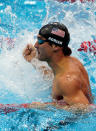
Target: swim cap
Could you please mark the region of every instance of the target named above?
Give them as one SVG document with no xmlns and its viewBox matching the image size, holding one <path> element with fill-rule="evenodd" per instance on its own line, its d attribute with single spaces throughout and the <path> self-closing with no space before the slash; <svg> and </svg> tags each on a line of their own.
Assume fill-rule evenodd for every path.
<svg viewBox="0 0 96 131">
<path fill-rule="evenodd" d="M 70 40 L 70 35 L 66 26 L 58 22 L 52 22 L 54 23 L 50 23 L 42 27 L 39 32 L 39 35 L 44 36 L 42 37 L 46 38 L 46 41 L 47 39 L 49 43 L 54 43 L 56 45 L 63 47 L 67 47 Z"/>
</svg>

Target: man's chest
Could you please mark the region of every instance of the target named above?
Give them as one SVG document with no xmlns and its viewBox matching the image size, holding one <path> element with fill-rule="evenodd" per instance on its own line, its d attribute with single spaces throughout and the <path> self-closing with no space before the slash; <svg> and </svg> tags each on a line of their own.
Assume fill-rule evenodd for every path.
<svg viewBox="0 0 96 131">
<path fill-rule="evenodd" d="M 57 84 L 57 83 L 54 79 L 53 84 L 52 91 L 52 95 L 53 99 L 60 100 L 58 99 L 63 99 L 62 94 L 60 90 L 58 85 Z"/>
</svg>

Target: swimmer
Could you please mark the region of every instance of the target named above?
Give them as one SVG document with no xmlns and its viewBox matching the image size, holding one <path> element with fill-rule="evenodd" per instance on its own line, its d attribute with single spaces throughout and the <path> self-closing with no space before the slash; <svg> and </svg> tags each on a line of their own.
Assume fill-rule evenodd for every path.
<svg viewBox="0 0 96 131">
<path fill-rule="evenodd" d="M 69 109 L 67 108 L 73 107 L 79 105 L 78 107 L 92 104 L 93 102 L 88 74 L 81 62 L 76 58 L 71 56 L 72 50 L 68 47 L 70 39 L 70 35 L 66 26 L 58 22 L 54 22 L 44 26 L 40 29 L 38 34 L 37 36 L 37 40 L 34 46 L 32 44 L 28 44 L 25 48 L 23 52 L 23 55 L 26 61 L 33 63 L 34 59 L 38 61 L 34 66 L 36 68 L 39 63 L 39 61 L 43 62 L 43 61 L 47 62 L 50 68 L 50 73 L 53 73 L 54 77 L 52 91 L 52 96 L 53 100 L 52 103 L 43 103 L 35 102 L 29 105 L 30 108 L 38 107 L 40 106 L 41 107 L 48 105 L 52 105 L 58 108 Z M 42 68 L 48 73 L 48 72 L 46 67 Z"/>
</svg>

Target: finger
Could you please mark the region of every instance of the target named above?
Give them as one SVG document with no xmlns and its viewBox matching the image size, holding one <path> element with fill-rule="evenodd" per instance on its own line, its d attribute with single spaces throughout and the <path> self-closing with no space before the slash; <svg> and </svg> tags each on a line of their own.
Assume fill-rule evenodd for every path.
<svg viewBox="0 0 96 131">
<path fill-rule="evenodd" d="M 30 55 L 30 54 L 32 50 L 31 48 L 30 50 L 30 45 L 28 43 L 27 45 L 23 52 L 23 56 Z"/>
<path fill-rule="evenodd" d="M 35 48 L 32 44 L 28 44 L 28 49 L 31 51 L 35 50 Z"/>
</svg>

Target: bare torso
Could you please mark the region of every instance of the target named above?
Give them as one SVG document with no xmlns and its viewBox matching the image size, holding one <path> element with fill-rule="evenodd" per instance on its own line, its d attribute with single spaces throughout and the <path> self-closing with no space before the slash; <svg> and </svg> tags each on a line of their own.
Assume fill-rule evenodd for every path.
<svg viewBox="0 0 96 131">
<path fill-rule="evenodd" d="M 77 59 L 73 57 L 69 57 L 67 62 L 68 64 L 65 68 L 64 70 L 64 63 L 62 62 L 60 66 L 61 66 L 61 70 L 57 73 L 54 79 L 52 91 L 53 102 L 54 100 L 56 101 L 60 104 L 62 105 L 63 104 L 69 104 L 70 106 L 71 102 L 72 100 L 74 105 L 74 102 L 75 104 L 76 99 L 82 99 L 82 103 L 81 101 L 82 104 L 84 99 L 86 100 L 83 102 L 87 103 L 85 104 L 92 103 L 92 96 L 90 86 L 88 75 L 85 69 L 81 63 L 81 62 L 77 60 Z M 68 84 L 68 80 L 70 82 L 73 76 L 75 80 L 76 78 L 77 83 L 76 88 L 73 81 L 71 85 L 69 86 L 71 87 L 63 87 L 61 88 L 64 82 L 65 86 L 67 81 Z M 71 88 L 72 90 L 72 95 L 71 95 L 67 92 L 71 92 Z M 74 97 L 76 94 L 76 98 Z"/>
<path fill-rule="evenodd" d="M 80 61 L 73 57 L 69 56 L 64 56 L 64 55 L 61 48 L 56 46 L 56 49 L 55 46 L 51 47 L 51 46 L 47 44 L 48 51 L 50 50 L 51 53 L 46 54 L 46 51 L 45 54 L 47 55 L 42 54 L 43 53 L 44 53 L 42 49 L 44 48 L 45 50 L 45 42 L 44 46 L 42 45 L 38 45 L 38 41 L 36 44 L 39 49 L 39 51 L 40 53 L 40 48 L 42 53 L 41 54 L 39 53 L 39 57 L 43 59 L 41 60 L 44 61 L 46 60 L 44 56 L 46 56 L 48 61 L 47 62 L 52 69 L 51 74 L 54 74 L 54 78 L 52 92 L 53 102 L 50 104 L 57 105 L 56 103 L 60 104 L 61 105 L 71 105 L 67 107 L 69 107 L 72 105 L 76 104 L 77 105 L 78 103 L 83 104 L 91 104 L 92 102 L 92 97 L 89 80 L 88 75 L 84 67 L 81 63 Z M 33 46 L 29 44 L 28 44 L 23 53 L 24 58 L 28 61 L 31 62 L 31 61 L 34 57 L 36 54 L 36 52 Z M 41 67 L 41 69 L 45 69 L 43 71 L 44 75 L 45 75 L 49 74 L 49 70 L 48 72 L 45 67 Z M 48 57 L 48 54 L 52 54 L 50 55 Z M 34 63 L 33 66 L 35 67 Z M 33 105 L 34 104 L 30 105 L 33 106 Z"/>
</svg>

